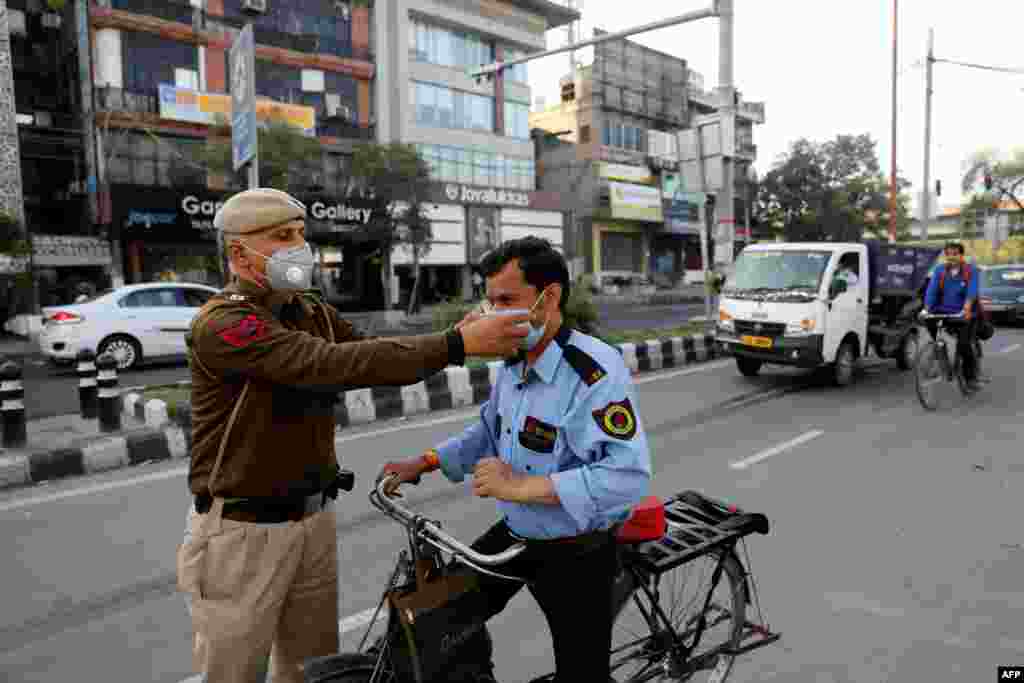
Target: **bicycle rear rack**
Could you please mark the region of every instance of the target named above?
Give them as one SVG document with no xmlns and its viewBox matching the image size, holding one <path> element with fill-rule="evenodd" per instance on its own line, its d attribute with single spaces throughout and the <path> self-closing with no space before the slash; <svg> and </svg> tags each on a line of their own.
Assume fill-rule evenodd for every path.
<svg viewBox="0 0 1024 683">
<path fill-rule="evenodd" d="M 726 507 L 694 491 L 687 491 L 664 501 L 668 530 L 662 538 L 630 545 L 625 550 L 626 557 L 641 570 L 655 575 L 659 575 L 703 555 L 724 547 L 731 547 L 741 538 L 753 533 L 767 534 L 769 527 L 768 519 L 760 513 L 746 513 Z"/>
</svg>

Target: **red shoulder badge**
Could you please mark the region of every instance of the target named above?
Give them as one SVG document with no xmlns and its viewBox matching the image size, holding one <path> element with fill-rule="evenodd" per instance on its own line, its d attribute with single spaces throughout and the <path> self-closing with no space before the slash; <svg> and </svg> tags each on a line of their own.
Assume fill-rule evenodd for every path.
<svg viewBox="0 0 1024 683">
<path fill-rule="evenodd" d="M 218 333 L 218 337 L 226 343 L 237 348 L 243 348 L 267 335 L 268 327 L 265 321 L 253 314 L 249 314 Z"/>
<path fill-rule="evenodd" d="M 628 397 L 618 402 L 611 402 L 603 408 L 593 411 L 593 416 L 597 424 L 602 431 L 612 437 L 622 440 L 630 440 L 635 436 L 637 425 L 636 417 Z"/>
</svg>

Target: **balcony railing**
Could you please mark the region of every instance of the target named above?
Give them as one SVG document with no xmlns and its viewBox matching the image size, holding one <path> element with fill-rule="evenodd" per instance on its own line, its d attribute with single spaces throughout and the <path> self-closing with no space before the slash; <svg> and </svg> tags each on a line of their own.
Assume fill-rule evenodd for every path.
<svg viewBox="0 0 1024 683">
<path fill-rule="evenodd" d="M 760 123 L 764 123 L 765 119 L 765 104 L 762 102 L 741 102 L 738 109 L 740 115 Z"/>
<path fill-rule="evenodd" d="M 371 54 L 368 48 L 360 47 L 354 47 L 350 42 L 327 36 L 312 34 L 295 34 L 254 27 L 254 39 L 257 44 L 291 50 L 303 53 L 318 53 L 327 54 L 343 58 L 352 58 L 371 62 Z"/>
<path fill-rule="evenodd" d="M 113 9 L 142 14 L 189 25 L 193 24 L 194 9 L 190 4 L 171 0 L 111 0 L 110 4 Z"/>
<path fill-rule="evenodd" d="M 156 88 L 149 91 L 131 91 L 121 88 L 116 88 L 108 86 L 98 86 L 95 90 L 97 109 L 101 111 L 112 111 L 130 113 L 159 114 L 159 100 Z"/>
</svg>

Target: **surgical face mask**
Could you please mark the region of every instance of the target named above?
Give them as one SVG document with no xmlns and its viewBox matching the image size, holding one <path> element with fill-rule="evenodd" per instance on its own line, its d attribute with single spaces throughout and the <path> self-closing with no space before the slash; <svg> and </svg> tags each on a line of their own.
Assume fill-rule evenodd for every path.
<svg viewBox="0 0 1024 683">
<path fill-rule="evenodd" d="M 505 316 L 528 315 L 532 316 L 534 312 L 543 302 L 546 296 L 546 290 L 543 290 L 533 305 L 530 309 L 496 309 L 491 306 L 489 302 L 485 301 L 480 305 L 480 310 L 483 315 L 500 315 Z M 522 350 L 529 351 L 533 350 L 541 341 L 545 334 L 547 321 L 545 317 L 545 321 L 538 326 L 534 326 L 532 322 L 526 324 L 530 327 L 527 336 L 523 338 L 520 344 Z"/>
<path fill-rule="evenodd" d="M 266 276 L 268 286 L 273 290 L 294 290 L 309 289 L 312 285 L 312 275 L 315 262 L 311 247 L 306 243 L 292 247 L 277 250 L 273 255 L 266 255 L 250 247 L 242 242 L 244 247 L 266 258 Z"/>
</svg>

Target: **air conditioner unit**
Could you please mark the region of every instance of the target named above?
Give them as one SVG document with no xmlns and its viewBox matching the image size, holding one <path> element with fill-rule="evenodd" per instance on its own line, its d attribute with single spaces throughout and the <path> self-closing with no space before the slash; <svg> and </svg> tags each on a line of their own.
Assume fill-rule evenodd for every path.
<svg viewBox="0 0 1024 683">
<path fill-rule="evenodd" d="M 243 11 L 262 14 L 266 13 L 267 9 L 267 0 L 243 0 L 242 5 Z"/>
<path fill-rule="evenodd" d="M 336 93 L 327 93 L 325 96 L 324 117 L 328 119 L 340 119 L 346 121 L 351 121 L 352 117 L 351 109 L 346 105 L 342 104 L 340 95 Z"/>
</svg>

